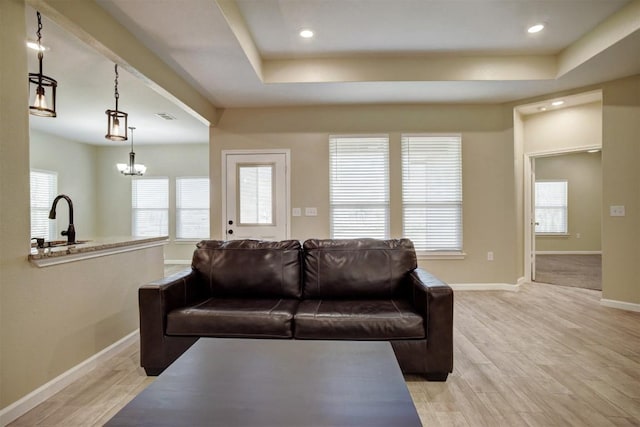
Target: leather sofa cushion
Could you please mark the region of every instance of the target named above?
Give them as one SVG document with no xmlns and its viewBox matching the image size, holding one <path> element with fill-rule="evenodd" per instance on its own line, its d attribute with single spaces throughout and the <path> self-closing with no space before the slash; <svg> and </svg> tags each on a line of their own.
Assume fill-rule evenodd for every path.
<svg viewBox="0 0 640 427">
<path fill-rule="evenodd" d="M 416 339 L 425 338 L 425 330 L 422 317 L 412 308 L 408 301 L 402 300 L 306 300 L 301 302 L 294 319 L 295 324 L 294 331 L 295 338 L 306 339 L 338 339 L 361 340 Z"/>
<path fill-rule="evenodd" d="M 300 242 L 296 240 L 289 240 L 274 242 L 251 240 L 223 241 L 208 240 L 199 242 L 193 256 L 192 265 L 199 276 L 199 280 L 208 285 L 211 296 L 224 297 L 279 298 L 299 298 L 301 294 Z"/>
<path fill-rule="evenodd" d="M 212 298 L 194 306 L 171 311 L 167 317 L 167 335 L 223 337 L 287 338 L 292 338 L 292 320 L 299 301 L 291 299 L 243 299 Z"/>
<path fill-rule="evenodd" d="M 311 239 L 304 242 L 303 265 L 303 299 L 341 298 L 345 299 L 374 298 L 388 299 L 398 297 L 402 292 L 402 285 L 409 273 L 417 267 L 417 261 L 413 243 L 408 239 L 379 240 L 375 239 Z"/>
</svg>

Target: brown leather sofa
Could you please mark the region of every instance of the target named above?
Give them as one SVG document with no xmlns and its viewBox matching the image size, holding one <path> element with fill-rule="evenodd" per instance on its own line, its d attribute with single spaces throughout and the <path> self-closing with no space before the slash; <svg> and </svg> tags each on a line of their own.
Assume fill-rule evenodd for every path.
<svg viewBox="0 0 640 427">
<path fill-rule="evenodd" d="M 445 381 L 453 365 L 453 292 L 449 286 L 418 267 L 413 243 L 409 239 L 377 240 L 373 239 L 327 240 L 310 239 L 302 246 L 295 240 L 272 242 L 250 240 L 228 241 L 201 241 L 194 252 L 192 268 L 139 288 L 141 363 L 148 375 L 158 375 L 200 337 L 231 337 L 277 339 L 353 340 L 382 340 L 390 342 L 403 372 L 423 374 L 428 380 Z"/>
</svg>

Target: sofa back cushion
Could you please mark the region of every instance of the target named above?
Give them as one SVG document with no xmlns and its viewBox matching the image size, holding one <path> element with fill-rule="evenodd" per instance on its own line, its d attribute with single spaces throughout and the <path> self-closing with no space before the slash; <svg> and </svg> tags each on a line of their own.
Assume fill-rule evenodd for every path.
<svg viewBox="0 0 640 427">
<path fill-rule="evenodd" d="M 274 242 L 251 240 L 220 241 L 210 240 L 205 240 L 198 243 L 193 255 L 192 266 L 197 272 L 200 278 L 208 285 L 212 296 L 223 297 L 282 298 L 299 298 L 301 294 L 301 271 L 300 258 L 301 246 L 298 240 L 289 240 Z"/>
<path fill-rule="evenodd" d="M 310 239 L 303 244 L 303 298 L 349 299 L 354 298 L 392 298 L 402 294 L 402 284 L 408 273 L 417 267 L 417 261 L 413 243 L 408 239 L 379 240 L 375 239 Z"/>
</svg>

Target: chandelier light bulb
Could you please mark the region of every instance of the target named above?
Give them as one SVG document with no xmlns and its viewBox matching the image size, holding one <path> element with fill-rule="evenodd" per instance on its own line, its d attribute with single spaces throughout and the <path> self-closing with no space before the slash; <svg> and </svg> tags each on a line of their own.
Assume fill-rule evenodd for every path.
<svg viewBox="0 0 640 427">
<path fill-rule="evenodd" d="M 47 109 L 47 105 L 46 100 L 44 87 L 40 86 L 36 89 L 36 94 L 34 99 L 33 106 L 38 109 Z"/>
</svg>

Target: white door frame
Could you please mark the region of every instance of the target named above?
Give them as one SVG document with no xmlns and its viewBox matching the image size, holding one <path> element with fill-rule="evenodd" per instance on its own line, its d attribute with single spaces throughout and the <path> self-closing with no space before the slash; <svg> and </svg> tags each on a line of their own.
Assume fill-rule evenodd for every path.
<svg viewBox="0 0 640 427">
<path fill-rule="evenodd" d="M 524 281 L 531 282 L 533 278 L 532 265 L 532 260 L 535 242 L 534 237 L 535 228 L 534 223 L 535 219 L 532 215 L 533 209 L 532 205 L 535 181 L 534 183 L 532 163 L 535 161 L 535 158 L 574 153 L 595 149 L 603 150 L 601 145 L 585 145 L 587 146 L 569 147 L 555 150 L 551 150 L 527 153 L 524 154 Z"/>
<path fill-rule="evenodd" d="M 227 193 L 227 155 L 249 155 L 280 154 L 284 154 L 285 158 L 285 211 L 286 225 L 285 229 L 286 234 L 285 238 L 289 239 L 291 234 L 290 183 L 290 149 L 256 149 L 254 150 L 247 149 L 243 150 L 221 150 L 221 210 L 221 240 L 226 240 L 226 231 Z"/>
</svg>

